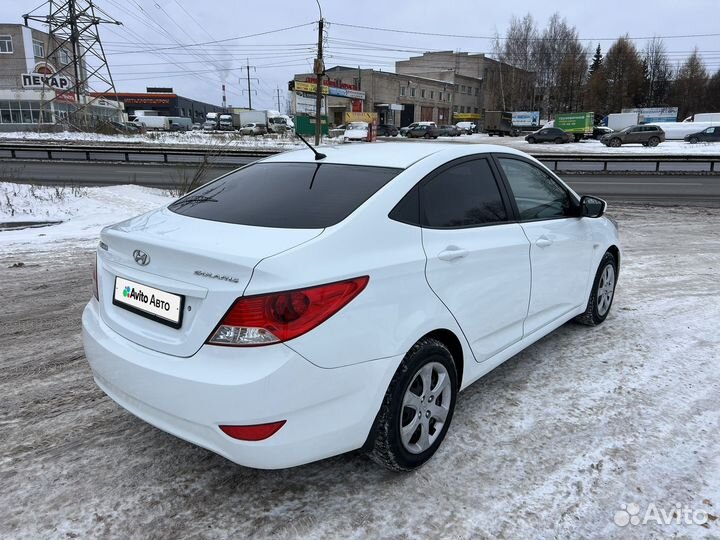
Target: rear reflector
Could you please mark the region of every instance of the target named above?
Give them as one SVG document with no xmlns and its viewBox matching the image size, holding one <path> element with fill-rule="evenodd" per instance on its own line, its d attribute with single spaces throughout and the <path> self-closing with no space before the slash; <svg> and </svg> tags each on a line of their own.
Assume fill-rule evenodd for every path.
<svg viewBox="0 0 720 540">
<path fill-rule="evenodd" d="M 208 344 L 238 346 L 255 346 L 276 343 L 293 339 L 313 329 L 339 311 L 364 289 L 368 282 L 368 276 L 303 289 L 238 298 L 208 339 Z"/>
<path fill-rule="evenodd" d="M 287 421 L 283 420 L 278 422 L 264 424 L 245 426 L 232 426 L 222 425 L 218 427 L 228 436 L 235 439 L 247 441 L 260 441 L 268 438 L 277 432 Z"/>
</svg>

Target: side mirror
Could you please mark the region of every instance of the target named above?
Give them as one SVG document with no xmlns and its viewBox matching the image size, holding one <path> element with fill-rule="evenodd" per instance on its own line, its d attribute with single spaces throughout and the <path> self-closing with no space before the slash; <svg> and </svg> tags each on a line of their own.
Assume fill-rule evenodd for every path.
<svg viewBox="0 0 720 540">
<path fill-rule="evenodd" d="M 593 196 L 588 196 L 586 195 L 581 197 L 580 204 L 580 217 L 600 218 L 604 213 L 608 204 L 603 200 Z"/>
</svg>

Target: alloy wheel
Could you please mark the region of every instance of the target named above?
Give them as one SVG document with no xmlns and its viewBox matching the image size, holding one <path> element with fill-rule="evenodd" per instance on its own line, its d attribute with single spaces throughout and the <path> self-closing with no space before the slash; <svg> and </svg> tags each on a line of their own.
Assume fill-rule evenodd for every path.
<svg viewBox="0 0 720 540">
<path fill-rule="evenodd" d="M 613 299 L 615 284 L 615 271 L 612 265 L 608 264 L 605 268 L 598 283 L 596 297 L 598 314 L 603 317 L 608 311 Z"/>
</svg>

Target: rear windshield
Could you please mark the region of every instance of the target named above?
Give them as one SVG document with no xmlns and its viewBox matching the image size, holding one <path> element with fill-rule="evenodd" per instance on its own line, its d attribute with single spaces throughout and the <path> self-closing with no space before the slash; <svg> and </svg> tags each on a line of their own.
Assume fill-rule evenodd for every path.
<svg viewBox="0 0 720 540">
<path fill-rule="evenodd" d="M 402 169 L 348 165 L 313 163 L 258 163 L 240 169 L 202 187 L 170 205 L 169 210 L 182 215 L 208 220 L 235 224 L 279 228 L 324 228 L 340 222 L 399 173 Z"/>
</svg>

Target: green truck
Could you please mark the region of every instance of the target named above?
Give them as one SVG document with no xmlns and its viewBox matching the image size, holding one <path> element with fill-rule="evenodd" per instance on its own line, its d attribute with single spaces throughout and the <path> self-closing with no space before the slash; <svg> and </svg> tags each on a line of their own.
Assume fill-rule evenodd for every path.
<svg viewBox="0 0 720 540">
<path fill-rule="evenodd" d="M 591 138 L 593 134 L 594 116 L 594 112 L 580 112 L 578 113 L 563 113 L 555 115 L 554 123 L 554 127 L 561 129 L 567 133 L 571 134 L 574 138 L 576 142 L 586 138 Z"/>
</svg>

